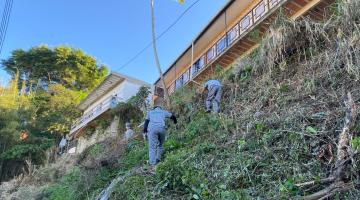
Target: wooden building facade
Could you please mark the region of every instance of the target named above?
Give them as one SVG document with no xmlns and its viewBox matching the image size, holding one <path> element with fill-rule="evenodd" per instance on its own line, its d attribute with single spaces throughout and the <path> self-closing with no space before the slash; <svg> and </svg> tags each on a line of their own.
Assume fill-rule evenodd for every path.
<svg viewBox="0 0 360 200">
<path fill-rule="evenodd" d="M 272 23 L 281 10 L 286 16 L 293 20 L 303 17 L 309 17 L 315 20 L 320 20 L 326 17 L 326 8 L 334 2 L 334 0 L 231 0 L 217 13 L 209 23 L 174 62 L 170 66 L 164 73 L 165 84 L 170 95 L 177 89 L 187 85 L 191 86 L 194 82 L 198 83 L 202 81 L 213 74 L 216 66 L 219 66 L 225 69 L 229 67 L 236 59 L 246 56 L 258 47 L 258 41 L 251 37 L 252 33 L 256 33 L 260 38 L 264 36 Z M 153 101 L 163 98 L 163 91 L 160 79 L 155 82 Z"/>
</svg>

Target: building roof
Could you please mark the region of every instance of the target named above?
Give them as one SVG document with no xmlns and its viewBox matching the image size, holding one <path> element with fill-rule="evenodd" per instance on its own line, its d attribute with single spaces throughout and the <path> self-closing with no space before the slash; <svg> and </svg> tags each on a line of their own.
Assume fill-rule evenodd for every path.
<svg viewBox="0 0 360 200">
<path fill-rule="evenodd" d="M 224 13 L 227 8 L 233 4 L 236 0 L 228 0 L 228 2 L 213 16 L 209 22 L 202 30 L 193 40 L 182 52 L 172 63 L 163 74 L 165 75 L 175 64 L 188 50 L 192 48 L 192 43 L 196 43 L 205 33 L 218 18 Z M 160 81 L 160 76 L 155 82 L 154 86 L 155 85 Z"/>
<path fill-rule="evenodd" d="M 95 88 L 85 99 L 81 101 L 79 105 L 77 106 L 80 110 L 84 110 L 108 92 L 110 91 L 118 85 L 122 83 L 122 82 L 126 80 L 136 84 L 151 87 L 151 84 L 148 83 L 137 79 L 132 77 L 127 76 L 116 72 L 111 72 L 102 82 L 102 83 Z"/>
</svg>

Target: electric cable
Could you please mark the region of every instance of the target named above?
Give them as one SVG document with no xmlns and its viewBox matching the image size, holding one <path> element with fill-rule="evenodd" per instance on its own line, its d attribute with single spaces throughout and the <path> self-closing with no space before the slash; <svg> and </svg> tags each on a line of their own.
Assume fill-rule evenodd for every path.
<svg viewBox="0 0 360 200">
<path fill-rule="evenodd" d="M 156 41 L 157 41 L 163 36 L 173 27 L 177 24 L 180 20 L 191 8 L 197 4 L 200 0 L 196 0 L 195 2 L 190 5 L 187 9 L 183 11 L 177 19 L 170 25 L 159 35 L 156 37 Z M 128 66 L 131 63 L 136 59 L 145 51 L 150 47 L 151 47 L 152 43 L 153 42 L 149 42 L 147 45 L 136 54 L 123 65 L 117 70 L 121 70 Z"/>
</svg>

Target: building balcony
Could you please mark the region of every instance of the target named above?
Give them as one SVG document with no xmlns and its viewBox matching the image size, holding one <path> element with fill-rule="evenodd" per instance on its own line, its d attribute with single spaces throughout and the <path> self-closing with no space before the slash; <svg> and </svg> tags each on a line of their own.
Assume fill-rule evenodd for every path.
<svg viewBox="0 0 360 200">
<path fill-rule="evenodd" d="M 176 63 L 165 72 L 165 80 L 167 80 L 167 89 L 171 95 L 175 90 L 184 86 L 203 81 L 210 76 L 214 74 L 215 67 L 219 66 L 224 69 L 228 68 L 236 59 L 243 57 L 247 55 L 257 48 L 259 43 L 268 30 L 270 25 L 274 20 L 281 9 L 286 16 L 294 20 L 301 16 L 308 16 L 316 20 L 321 20 L 324 16 L 324 9 L 331 4 L 334 0 L 260 0 L 255 2 L 249 10 L 241 14 L 241 18 L 234 23 L 231 27 L 227 27 L 226 15 L 230 15 L 226 8 L 222 10 L 224 17 L 225 30 L 221 35 L 216 36 L 217 40 L 209 42 L 211 46 L 202 50 L 200 56 L 195 57 L 193 51 L 199 51 L 194 43 L 173 63 Z M 191 60 L 190 65 L 184 66 L 178 66 L 177 63 L 181 63 L 184 59 Z M 205 35 L 207 30 L 205 29 L 196 40 L 201 40 L 201 34 Z M 217 23 L 217 20 L 223 20 L 219 17 L 214 19 L 211 23 Z M 158 80 L 156 85 L 161 88 Z M 253 36 L 256 32 L 257 39 Z M 179 70 L 183 72 L 178 74 Z"/>
<path fill-rule="evenodd" d="M 112 108 L 116 107 L 116 105 L 120 102 L 125 102 L 124 100 L 118 97 L 112 96 L 99 103 L 97 106 L 83 114 L 83 116 L 76 120 L 74 124 L 71 126 L 70 135 L 71 136 L 78 131 L 83 128 L 92 121 L 99 116 Z"/>
</svg>

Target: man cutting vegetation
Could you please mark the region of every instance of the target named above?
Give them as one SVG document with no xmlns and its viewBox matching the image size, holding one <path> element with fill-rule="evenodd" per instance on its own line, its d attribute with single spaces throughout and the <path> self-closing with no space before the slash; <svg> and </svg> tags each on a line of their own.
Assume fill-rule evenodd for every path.
<svg viewBox="0 0 360 200">
<path fill-rule="evenodd" d="M 206 89 L 208 92 L 207 97 L 205 103 L 206 108 L 206 112 L 211 112 L 211 103 L 213 104 L 212 107 L 212 109 L 214 113 L 218 113 L 219 111 L 219 105 L 222 93 L 222 86 L 219 80 L 208 80 L 203 86 L 201 93 L 205 93 L 204 92 Z"/>
</svg>

